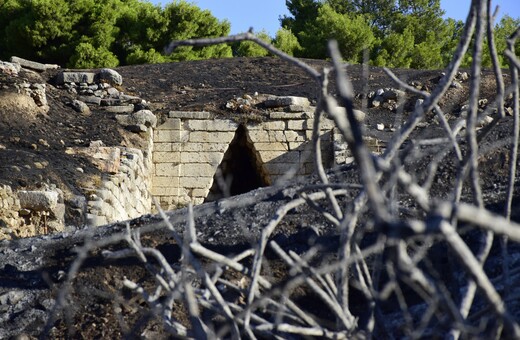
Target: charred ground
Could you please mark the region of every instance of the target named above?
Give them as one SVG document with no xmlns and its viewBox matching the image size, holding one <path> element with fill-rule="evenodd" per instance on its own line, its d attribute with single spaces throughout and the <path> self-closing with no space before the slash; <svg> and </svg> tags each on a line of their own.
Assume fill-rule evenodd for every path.
<svg viewBox="0 0 520 340">
<path fill-rule="evenodd" d="M 69 146 L 87 145 L 93 140 L 101 140 L 107 145 L 139 145 L 139 137 L 119 127 L 112 114 L 93 110 L 90 115 L 80 115 L 67 106 L 72 96 L 52 86 L 55 72 L 40 74 L 48 83 L 48 99 L 51 110 L 46 114 L 26 115 L 22 112 L 0 112 L 0 143 L 5 147 L 0 150 L 0 182 L 19 188 L 33 188 L 48 182 L 57 184 L 73 192 L 78 191 L 97 171 L 86 160 L 65 154 L 64 149 Z M 248 120 L 247 113 L 234 113 L 225 109 L 225 103 L 235 96 L 257 93 L 304 96 L 317 101 L 318 85 L 301 70 L 277 58 L 235 58 L 227 59 L 123 67 L 116 69 L 123 77 L 123 92 L 136 95 L 148 101 L 153 112 L 160 117 L 172 110 L 196 111 L 204 110 Z M 124 289 L 121 282 L 125 276 L 146 287 L 152 285 L 153 281 L 136 259 L 107 262 L 96 249 L 75 280 L 68 308 L 58 314 L 48 333 L 52 337 L 97 338 L 116 338 L 135 335 L 151 338 L 165 336 L 159 320 L 153 320 L 141 298 Z M 0 250 L 3 254 L 0 263 L 1 292 L 20 290 L 24 295 L 24 308 L 0 321 L 6 337 L 22 332 L 32 336 L 39 335 L 63 278 L 61 271 L 66 271 L 76 256 L 73 247 L 83 244 L 86 231 L 70 235 L 58 235 L 2 243 Z M 194 209 L 201 242 L 226 253 L 237 253 L 246 245 L 256 241 L 262 227 L 279 206 L 296 196 L 304 184 L 293 184 L 285 188 L 267 188 L 218 204 L 206 204 Z M 409 96 L 401 113 L 384 108 L 368 108 L 365 99 L 368 92 L 387 87 L 397 87 L 381 69 L 370 67 L 365 78 L 362 65 L 345 66 L 356 92 L 355 107 L 366 111 L 365 133 L 385 142 L 407 116 L 416 98 Z M 485 138 L 490 151 L 481 155 L 481 179 L 488 195 L 486 203 L 500 211 L 507 179 L 508 148 L 500 145 L 511 134 L 511 117 L 507 117 Z M 309 238 L 326 245 L 324 254 L 332 255 L 337 244 L 332 227 L 308 209 L 301 208 L 293 210 L 274 236 L 285 247 L 300 252 L 309 246 Z M 439 104 L 453 122 L 461 108 L 468 100 L 468 82 L 464 82 L 461 88 L 451 88 Z M 164 233 L 155 231 L 143 236 L 143 243 L 159 249 L 172 263 L 178 260 L 180 249 Z M 396 74 L 408 83 L 413 81 L 425 90 L 432 90 L 442 71 L 395 70 Z M 456 164 L 445 161 L 437 175 L 432 192 L 441 198 L 451 191 Z M 416 130 L 411 138 L 417 140 L 438 135 L 441 130 L 433 114 L 429 114 L 426 124 Z M 345 166 L 330 173 L 337 183 L 357 183 L 358 175 L 354 166 Z M 494 74 L 484 70 L 481 98 L 491 100 L 496 94 Z M 409 166 L 415 167 L 417 176 L 423 176 L 431 158 L 418 156 Z M 284 280 L 287 268 L 274 260 L 269 275 L 276 281 Z M 101 239 L 125 228 L 121 224 L 100 228 L 95 234 L 94 239 Z M 160 221 L 152 216 L 131 221 L 131 227 L 153 227 Z M 176 229 L 183 230 L 186 210 L 170 213 Z M 175 305 L 174 317 L 183 324 L 189 324 L 183 305 Z M 315 297 L 300 290 L 302 308 L 311 309 Z M 50 163 L 45 169 L 27 168 L 28 160 Z M 318 70 L 329 65 L 327 61 L 304 60 Z M 324 309 L 321 318 L 330 323 L 328 311 Z M 388 128 L 381 132 L 375 128 L 381 122 Z M 85 169 L 83 174 L 78 174 L 77 167 Z M 319 235 L 315 233 L 316 227 L 324 232 Z M 121 248 L 123 243 L 110 249 Z"/>
</svg>

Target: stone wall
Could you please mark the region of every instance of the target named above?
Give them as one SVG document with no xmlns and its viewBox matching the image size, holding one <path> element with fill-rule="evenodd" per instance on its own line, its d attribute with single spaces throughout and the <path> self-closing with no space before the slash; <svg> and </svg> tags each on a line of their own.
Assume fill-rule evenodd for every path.
<svg viewBox="0 0 520 340">
<path fill-rule="evenodd" d="M 176 111 L 170 112 L 165 122 L 158 126 L 154 133 L 152 194 L 157 197 L 165 210 L 189 203 L 200 204 L 210 195 L 216 198 L 226 192 L 217 193 L 219 179 L 231 186 L 231 194 L 236 194 L 230 182 L 245 176 L 251 176 L 251 167 L 244 167 L 244 163 L 251 163 L 255 177 L 247 179 L 257 181 L 260 186 L 279 184 L 290 178 L 312 174 L 314 170 L 313 155 L 311 146 L 313 119 L 313 110 L 303 112 L 271 112 L 266 122 L 239 124 L 229 119 L 224 119 L 208 112 L 184 112 Z M 334 164 L 332 145 L 333 122 L 327 119 L 323 119 L 320 130 L 322 151 L 325 165 L 330 166 Z M 235 157 L 241 158 L 236 165 L 232 162 Z"/>
<path fill-rule="evenodd" d="M 87 206 L 86 221 L 87 225 L 93 226 L 97 226 L 118 221 L 122 221 L 132 219 L 151 212 L 151 197 L 150 193 L 151 181 L 150 171 L 151 165 L 151 143 L 148 150 L 141 150 L 133 148 L 112 148 L 118 156 L 112 161 L 113 168 L 112 173 L 105 173 L 98 188 L 88 196 Z"/>
</svg>

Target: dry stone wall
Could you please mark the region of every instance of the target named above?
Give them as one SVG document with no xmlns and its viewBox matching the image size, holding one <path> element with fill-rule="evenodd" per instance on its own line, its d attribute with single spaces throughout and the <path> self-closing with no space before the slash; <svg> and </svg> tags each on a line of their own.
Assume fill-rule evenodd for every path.
<svg viewBox="0 0 520 340">
<path fill-rule="evenodd" d="M 117 147 L 108 148 L 104 153 L 99 149 L 91 154 L 93 158 L 97 158 L 105 172 L 98 187 L 93 190 L 87 197 L 86 210 L 86 224 L 92 226 L 98 226 L 117 221 L 122 221 L 138 217 L 151 212 L 151 197 L 150 193 L 151 181 L 150 169 L 151 165 L 151 142 L 147 151 L 133 148 Z"/>
</svg>

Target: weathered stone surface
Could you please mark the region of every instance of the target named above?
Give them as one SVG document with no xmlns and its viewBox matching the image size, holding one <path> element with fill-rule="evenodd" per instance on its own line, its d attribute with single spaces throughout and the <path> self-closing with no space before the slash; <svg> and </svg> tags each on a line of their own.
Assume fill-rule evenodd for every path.
<svg viewBox="0 0 520 340">
<path fill-rule="evenodd" d="M 15 63 L 11 63 L 2 61 L 0 61 L 0 72 L 11 76 L 17 76 L 20 71 L 21 68 L 19 64 Z"/>
<path fill-rule="evenodd" d="M 22 66 L 22 67 L 31 69 L 37 71 L 41 72 L 46 71 L 49 67 L 45 64 L 39 63 L 14 56 L 10 58 L 12 63 L 16 63 Z"/>
<path fill-rule="evenodd" d="M 123 79 L 121 75 L 116 71 L 108 68 L 104 68 L 100 70 L 99 75 L 99 80 L 102 82 L 108 83 L 112 85 L 122 85 L 123 81 Z"/>
<path fill-rule="evenodd" d="M 78 96 L 78 100 L 88 104 L 100 105 L 101 103 L 101 98 L 94 96 Z"/>
<path fill-rule="evenodd" d="M 164 130 L 180 130 L 181 128 L 181 120 L 177 118 L 167 118 L 165 122 L 157 127 L 157 129 Z"/>
<path fill-rule="evenodd" d="M 307 98 L 303 97 L 289 96 L 270 96 L 264 101 L 264 105 L 269 108 L 283 107 L 287 107 L 293 105 L 297 105 L 303 107 L 310 107 L 310 102 Z"/>
<path fill-rule="evenodd" d="M 188 130 L 201 131 L 234 131 L 238 128 L 238 124 L 230 120 L 189 120 L 187 126 Z"/>
<path fill-rule="evenodd" d="M 232 139 L 234 135 L 234 132 L 211 132 L 201 131 L 198 131 L 190 133 L 189 138 L 189 142 L 212 143 L 225 142 L 229 143 Z"/>
<path fill-rule="evenodd" d="M 198 163 L 188 163 L 186 164 L 182 164 L 181 167 L 182 174 L 185 176 L 200 177 L 211 177 L 215 174 L 216 168 L 217 167 L 210 164 Z"/>
<path fill-rule="evenodd" d="M 57 79 L 56 80 L 59 86 L 65 83 L 80 83 L 93 84 L 95 81 L 95 76 L 96 74 L 92 72 L 77 72 L 63 71 L 57 75 Z"/>
<path fill-rule="evenodd" d="M 179 111 L 170 111 L 169 114 L 169 118 L 173 118 L 192 119 L 211 119 L 215 116 L 212 113 L 208 112 L 203 112 L 205 111 L 199 112 Z"/>
<path fill-rule="evenodd" d="M 155 127 L 157 123 L 157 119 L 153 113 L 149 110 L 141 110 L 128 115 L 117 115 L 116 118 L 119 124 L 127 127 L 132 126 L 138 126 L 142 125 L 145 127 L 144 131 L 146 131 L 146 127 Z"/>
<path fill-rule="evenodd" d="M 73 100 L 71 103 L 72 108 L 77 112 L 84 114 L 88 114 L 90 113 L 90 109 L 87 104 L 79 100 Z"/>
<path fill-rule="evenodd" d="M 104 110 L 107 112 L 119 114 L 129 114 L 133 112 L 134 110 L 134 105 L 132 104 L 128 104 L 130 105 L 112 106 L 107 106 Z"/>
<path fill-rule="evenodd" d="M 25 208 L 34 211 L 50 211 L 57 207 L 58 201 L 58 193 L 55 191 L 28 191 L 22 190 L 18 192 L 18 197 L 20 204 L 21 208 Z"/>
</svg>

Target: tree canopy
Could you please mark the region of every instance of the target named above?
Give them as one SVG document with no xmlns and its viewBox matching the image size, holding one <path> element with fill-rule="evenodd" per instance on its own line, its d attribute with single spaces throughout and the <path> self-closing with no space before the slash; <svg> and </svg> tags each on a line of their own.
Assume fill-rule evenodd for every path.
<svg viewBox="0 0 520 340">
<path fill-rule="evenodd" d="M 14 55 L 33 60 L 78 68 L 113 67 L 120 65 L 163 62 L 238 56 L 266 56 L 268 52 L 249 41 L 229 45 L 225 44 L 200 47 L 182 46 L 177 48 L 170 54 L 165 54 L 164 49 L 171 41 L 193 38 L 226 36 L 230 33 L 230 24 L 227 20 L 220 21 L 207 10 L 202 10 L 193 3 L 183 0 L 175 0 L 164 6 L 158 6 L 144 0 L 73 0 L 0 0 L 0 59 L 4 60 Z M 440 68 L 445 66 L 451 59 L 462 30 L 463 22 L 445 18 L 439 0 L 286 0 L 286 5 L 291 15 L 280 17 L 281 27 L 273 38 L 265 30 L 255 34 L 290 55 L 309 58 L 327 58 L 327 40 L 337 39 L 344 59 L 352 63 L 368 62 L 378 66 L 422 68 Z M 503 57 L 507 38 L 520 24 L 520 20 L 505 15 L 495 26 L 496 36 L 495 40 L 502 68 L 507 66 L 507 58 Z M 491 66 L 489 53 L 483 56 L 484 66 Z M 466 66 L 471 62 L 468 56 L 465 61 Z"/>
</svg>

